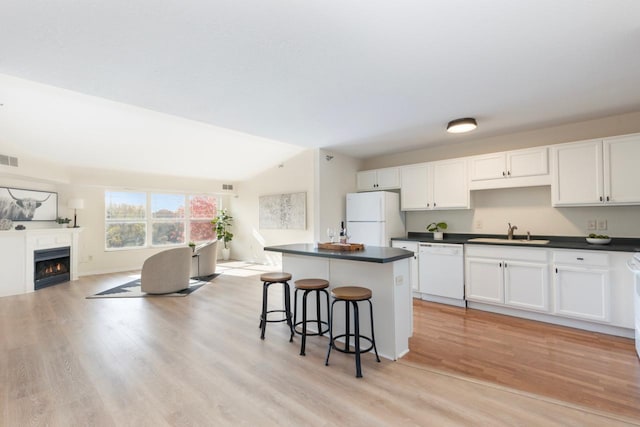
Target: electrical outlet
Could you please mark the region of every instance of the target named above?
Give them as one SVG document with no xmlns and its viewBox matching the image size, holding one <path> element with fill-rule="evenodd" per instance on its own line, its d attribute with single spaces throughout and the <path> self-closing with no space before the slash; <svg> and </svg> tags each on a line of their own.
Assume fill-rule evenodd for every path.
<svg viewBox="0 0 640 427">
<path fill-rule="evenodd" d="M 597 220 L 593 219 L 591 219 L 587 221 L 587 229 L 590 230 L 596 230 L 597 228 Z"/>
<path fill-rule="evenodd" d="M 597 224 L 598 230 L 607 230 L 607 220 L 605 219 L 601 219 L 603 220 L 598 220 Z"/>
<path fill-rule="evenodd" d="M 404 277 L 401 275 L 395 277 L 395 282 L 396 286 L 402 286 L 404 282 Z"/>
<path fill-rule="evenodd" d="M 481 230 L 483 228 L 483 224 L 482 220 L 479 219 L 475 221 L 475 227 L 477 230 Z"/>
</svg>

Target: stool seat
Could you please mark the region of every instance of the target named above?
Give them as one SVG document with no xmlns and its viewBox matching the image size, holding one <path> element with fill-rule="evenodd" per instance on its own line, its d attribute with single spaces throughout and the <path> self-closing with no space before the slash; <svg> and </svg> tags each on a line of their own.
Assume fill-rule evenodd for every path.
<svg viewBox="0 0 640 427">
<path fill-rule="evenodd" d="M 295 281 L 295 288 L 303 290 L 314 290 L 325 289 L 329 287 L 329 281 L 322 279 L 301 279 Z"/>
<path fill-rule="evenodd" d="M 349 301 L 362 301 L 370 299 L 372 297 L 372 293 L 370 289 L 362 287 L 354 286 L 346 286 L 344 287 L 338 287 L 333 289 L 331 293 L 334 298 Z"/>
<path fill-rule="evenodd" d="M 282 272 L 268 272 L 270 273 L 265 273 L 260 276 L 260 280 L 264 282 L 272 282 L 276 283 L 279 282 L 283 282 L 291 280 L 292 276 L 290 273 Z"/>
</svg>

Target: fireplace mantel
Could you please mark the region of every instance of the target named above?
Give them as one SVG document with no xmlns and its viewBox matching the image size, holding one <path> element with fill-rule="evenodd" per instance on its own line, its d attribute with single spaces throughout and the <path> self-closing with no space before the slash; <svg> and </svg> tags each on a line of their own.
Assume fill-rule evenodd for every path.
<svg viewBox="0 0 640 427">
<path fill-rule="evenodd" d="M 68 246 L 71 250 L 70 259 L 70 272 L 71 280 L 77 280 L 78 262 L 78 241 L 81 228 L 44 228 L 40 229 L 15 230 L 0 231 L 0 259 L 2 259 L 2 279 L 0 283 L 0 297 L 34 292 L 34 250 L 55 248 Z"/>
</svg>

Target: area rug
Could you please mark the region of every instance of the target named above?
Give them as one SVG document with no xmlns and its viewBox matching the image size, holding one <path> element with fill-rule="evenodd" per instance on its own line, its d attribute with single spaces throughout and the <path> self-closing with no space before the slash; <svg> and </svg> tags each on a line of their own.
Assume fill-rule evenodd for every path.
<svg viewBox="0 0 640 427">
<path fill-rule="evenodd" d="M 132 281 L 98 293 L 87 297 L 88 299 L 95 298 L 115 298 L 158 297 L 184 297 L 194 292 L 204 285 L 208 283 L 208 281 L 192 279 L 191 280 L 188 288 L 178 292 L 166 294 L 148 294 L 141 291 L 141 287 L 140 278 Z M 212 277 L 208 276 L 210 280 L 217 276 L 217 274 Z"/>
</svg>

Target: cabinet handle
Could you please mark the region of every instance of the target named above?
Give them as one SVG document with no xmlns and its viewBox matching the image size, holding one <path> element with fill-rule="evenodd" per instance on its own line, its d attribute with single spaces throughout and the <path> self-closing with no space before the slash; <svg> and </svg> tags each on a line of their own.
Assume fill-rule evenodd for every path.
<svg viewBox="0 0 640 427">
<path fill-rule="evenodd" d="M 511 172 L 510 174 L 510 171 L 507 171 L 507 175 L 510 176 Z"/>
<path fill-rule="evenodd" d="M 434 201 L 433 206 L 434 207 L 436 207 L 436 203 Z"/>
<path fill-rule="evenodd" d="M 556 267 L 555 269 L 555 273 L 557 274 L 558 273 L 558 269 Z"/>
<path fill-rule="evenodd" d="M 606 200 L 607 202 L 610 201 L 610 197 L 608 196 L 606 196 Z"/>
<path fill-rule="evenodd" d="M 499 266 L 500 267 L 502 267 L 502 263 L 500 261 Z"/>
<path fill-rule="evenodd" d="M 427 203 L 427 207 L 430 207 L 430 203 Z"/>
<path fill-rule="evenodd" d="M 600 195 L 599 199 L 602 203 L 603 200 L 603 197 L 601 196 Z"/>
<path fill-rule="evenodd" d="M 505 261 L 504 266 L 506 268 L 507 268 L 507 264 Z"/>
<path fill-rule="evenodd" d="M 585 259 L 582 257 L 577 257 L 576 259 L 580 261 L 583 261 Z"/>
<path fill-rule="evenodd" d="M 505 175 L 506 177 L 506 174 L 504 170 L 502 173 L 503 178 Z"/>
</svg>

